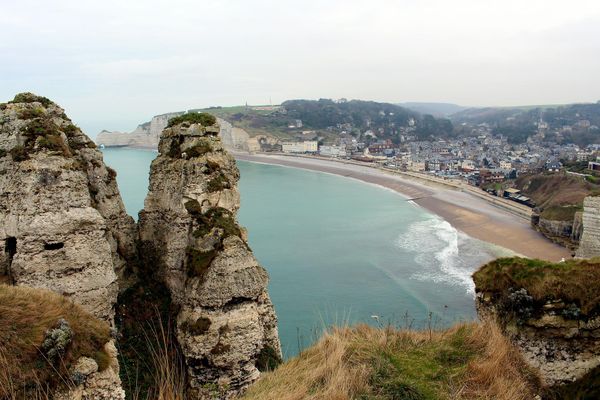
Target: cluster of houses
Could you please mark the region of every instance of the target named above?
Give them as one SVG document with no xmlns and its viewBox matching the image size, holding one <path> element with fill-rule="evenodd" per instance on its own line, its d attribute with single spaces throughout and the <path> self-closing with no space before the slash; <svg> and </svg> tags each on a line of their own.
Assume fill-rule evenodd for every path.
<svg viewBox="0 0 600 400">
<path fill-rule="evenodd" d="M 574 144 L 560 144 L 544 141 L 544 137 L 537 135 L 522 144 L 510 144 L 505 136 L 491 134 L 491 129 L 484 124 L 478 127 L 477 135 L 446 140 L 426 141 L 411 140 L 395 144 L 390 139 L 371 140 L 369 144 L 364 143 L 349 135 L 341 135 L 334 144 L 321 144 L 316 140 L 292 141 L 281 143 L 281 152 L 311 154 L 331 158 L 353 159 L 359 161 L 377 163 L 393 169 L 426 173 L 450 179 L 461 179 L 473 185 L 485 187 L 495 183 L 499 183 L 523 173 L 548 172 L 560 172 L 564 168 L 559 160 L 580 161 L 590 161 L 589 168 L 600 172 L 600 163 L 595 161 L 600 153 L 600 145 L 595 144 L 582 148 Z M 526 200 L 516 198 L 512 200 L 526 203 Z"/>
</svg>

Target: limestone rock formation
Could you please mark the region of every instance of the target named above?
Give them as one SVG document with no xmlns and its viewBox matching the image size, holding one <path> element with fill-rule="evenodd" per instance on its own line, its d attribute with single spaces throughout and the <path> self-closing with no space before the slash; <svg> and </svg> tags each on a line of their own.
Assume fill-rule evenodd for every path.
<svg viewBox="0 0 600 400">
<path fill-rule="evenodd" d="M 105 345 L 104 350 L 109 356 L 107 369 L 99 370 L 98 364 L 94 359 L 87 357 L 81 357 L 73 367 L 71 371 L 71 379 L 73 383 L 68 389 L 61 390 L 54 394 L 54 400 L 125 400 L 125 392 L 121 387 L 121 382 L 119 376 L 119 366 L 117 357 L 118 353 L 113 341 Z"/>
<path fill-rule="evenodd" d="M 139 221 L 140 239 L 146 263 L 154 263 L 157 275 L 169 289 L 173 302 L 179 306 L 177 318 L 177 337 L 186 361 L 190 390 L 202 398 L 209 398 L 217 391 L 222 398 L 229 398 L 242 390 L 259 377 L 259 368 L 281 357 L 274 311 L 266 289 L 268 281 L 267 273 L 258 263 L 247 244 L 245 230 L 237 225 L 235 216 L 240 204 L 240 199 L 236 184 L 240 176 L 234 160 L 224 149 L 219 136 L 219 126 L 214 120 L 204 124 L 184 122 L 163 130 L 159 146 L 159 156 L 152 162 L 149 192 Z"/>
<path fill-rule="evenodd" d="M 133 131 L 129 133 L 125 133 L 116 131 L 103 131 L 98 134 L 96 141 L 98 145 L 102 145 L 108 147 L 127 147 L 157 149 L 162 130 L 167 127 L 169 119 L 182 115 L 185 112 L 174 112 L 160 115 L 154 116 L 151 121 L 141 124 Z M 220 128 L 220 136 L 224 147 L 229 150 L 240 151 L 248 151 L 249 135 L 245 130 L 235 127 L 225 119 L 217 118 Z"/>
<path fill-rule="evenodd" d="M 99 318 L 112 322 L 118 289 L 117 276 L 122 273 L 127 262 L 136 258 L 134 220 L 126 214 L 116 183 L 115 173 L 104 165 L 101 154 L 91 140 L 74 125 L 59 106 L 45 98 L 26 93 L 17 95 L 14 101 L 0 105 L 0 238 L 4 245 L 4 251 L 0 257 L 0 274 L 12 284 L 46 288 L 69 297 Z"/>
<path fill-rule="evenodd" d="M 148 122 L 139 125 L 134 131 L 127 133 L 115 131 L 103 131 L 98 134 L 96 141 L 98 145 L 103 145 L 107 147 L 130 147 L 156 149 L 158 145 L 160 135 L 162 131 L 167 125 L 169 119 L 177 116 L 183 114 L 183 112 L 174 112 L 155 116 Z"/>
<path fill-rule="evenodd" d="M 582 258 L 600 257 L 600 196 L 589 196 L 584 199 L 584 209 L 582 218 L 583 232 L 580 240 L 579 247 L 576 252 L 576 256 Z"/>
<path fill-rule="evenodd" d="M 545 263 L 541 261 L 515 258 L 496 260 L 487 264 L 474 274 L 477 295 L 476 305 L 479 316 L 485 319 L 491 317 L 497 320 L 506 334 L 519 349 L 527 362 L 538 370 L 545 384 L 549 386 L 563 385 L 582 379 L 587 373 L 600 366 L 600 316 L 597 305 L 600 287 L 598 283 L 599 265 L 596 261 L 572 260 L 556 264 Z"/>
</svg>

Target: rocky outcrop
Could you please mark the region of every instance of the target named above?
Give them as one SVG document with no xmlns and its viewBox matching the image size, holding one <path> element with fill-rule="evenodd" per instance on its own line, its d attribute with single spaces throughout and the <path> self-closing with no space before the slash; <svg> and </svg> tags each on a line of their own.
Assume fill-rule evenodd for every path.
<svg viewBox="0 0 600 400">
<path fill-rule="evenodd" d="M 473 275 L 476 286 L 476 305 L 479 316 L 484 319 L 492 317 L 497 320 L 505 333 L 519 349 L 527 362 L 539 371 L 544 383 L 549 386 L 559 386 L 582 379 L 587 373 L 600 366 L 600 317 L 597 304 L 600 289 L 598 283 L 599 265 L 593 261 L 570 261 L 552 264 L 536 260 L 514 258 L 497 260 L 487 264 Z"/>
<path fill-rule="evenodd" d="M 589 196 L 584 199 L 584 209 L 582 218 L 583 232 L 582 231 L 579 247 L 576 252 L 576 257 L 585 258 L 600 257 L 600 196 Z"/>
<path fill-rule="evenodd" d="M 4 251 L 0 259 L 0 271 L 10 283 L 50 289 L 72 299 L 94 315 L 111 322 L 118 289 L 117 277 L 124 272 L 125 265 L 136 258 L 134 220 L 126 214 L 116 183 L 115 173 L 104 165 L 101 154 L 92 141 L 73 124 L 61 108 L 47 99 L 30 94 L 16 95 L 14 101 L 0 106 L 0 239 L 4 244 Z"/>
<path fill-rule="evenodd" d="M 156 149 L 158 145 L 161 132 L 167 126 L 169 119 L 183 114 L 183 112 L 174 112 L 155 116 L 148 122 L 139 125 L 134 131 L 127 133 L 116 131 L 108 131 L 104 130 L 97 135 L 96 144 L 108 147 L 130 147 Z"/>
<path fill-rule="evenodd" d="M 582 221 L 582 212 L 576 212 L 572 220 L 556 220 L 544 218 L 537 214 L 533 214 L 531 220 L 533 228 L 555 243 L 572 250 L 576 249 L 580 240 L 582 233 L 583 226 Z"/>
<path fill-rule="evenodd" d="M 80 357 L 70 371 L 71 384 L 68 389 L 61 390 L 54 394 L 54 400 L 125 400 L 125 392 L 121 387 L 121 382 L 119 375 L 118 352 L 112 340 L 105 345 L 103 350 L 109 357 L 106 361 L 109 365 L 100 370 L 98 363 L 93 358 L 87 357 Z"/>
<path fill-rule="evenodd" d="M 581 379 L 585 374 L 600 365 L 600 316 L 589 320 L 580 320 L 576 318 L 567 318 L 574 310 L 573 306 L 560 301 L 551 301 L 547 302 L 531 316 L 521 317 L 507 314 L 505 310 L 499 310 L 496 302 L 490 294 L 480 293 L 477 297 L 478 314 L 483 315 L 500 315 L 504 330 L 520 350 L 526 361 L 533 367 L 539 370 L 546 384 L 550 386 L 565 384 Z M 521 297 L 521 301 L 528 298 L 527 292 L 513 291 L 513 298 Z"/>
<path fill-rule="evenodd" d="M 142 252 L 154 262 L 156 276 L 168 286 L 172 300 L 179 308 L 177 319 L 177 337 L 184 356 L 188 374 L 189 390 L 201 398 L 212 398 L 217 393 L 223 398 L 228 398 L 241 391 L 258 378 L 260 368 L 281 356 L 274 311 L 266 289 L 268 281 L 267 273 L 258 263 L 247 244 L 245 230 L 239 227 L 235 218 L 239 205 L 239 193 L 236 186 L 239 175 L 234 159 L 224 150 L 217 125 L 184 122 L 164 130 L 159 145 L 159 156 L 152 162 L 149 191 L 144 209 L 140 214 L 140 243 L 146 250 Z"/>
</svg>

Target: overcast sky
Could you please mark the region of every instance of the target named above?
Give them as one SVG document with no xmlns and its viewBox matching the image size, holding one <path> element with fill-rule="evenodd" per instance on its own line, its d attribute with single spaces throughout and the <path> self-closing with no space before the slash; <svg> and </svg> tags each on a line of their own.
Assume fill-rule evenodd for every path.
<svg viewBox="0 0 600 400">
<path fill-rule="evenodd" d="M 10 100 L 16 92 L 31 91 L 48 97 L 62 105 L 75 122 L 93 137 L 100 129 L 129 130 L 158 113 L 215 105 L 264 104 L 295 98 L 334 98 L 363 99 L 392 102 L 415 101 L 453 102 L 464 105 L 518 105 L 598 101 L 600 97 L 600 0 L 360 0 L 277 0 L 174 0 L 168 1 L 0 0 L 0 101 Z"/>
</svg>

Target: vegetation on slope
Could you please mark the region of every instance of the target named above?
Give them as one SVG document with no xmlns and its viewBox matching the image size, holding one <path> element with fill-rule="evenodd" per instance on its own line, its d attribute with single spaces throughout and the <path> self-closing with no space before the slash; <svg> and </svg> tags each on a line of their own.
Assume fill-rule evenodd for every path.
<svg viewBox="0 0 600 400">
<path fill-rule="evenodd" d="M 54 387 L 59 384 L 70 384 L 69 367 L 82 356 L 94 358 L 101 370 L 107 368 L 109 357 L 104 351 L 104 346 L 110 339 L 110 330 L 108 324 L 97 319 L 64 297 L 46 290 L 12 286 L 0 285 L 0 398 L 31 398 L 32 393 L 45 394 L 48 387 Z"/>
<path fill-rule="evenodd" d="M 451 115 L 452 120 L 457 126 L 464 122 L 475 124 L 487 123 L 498 133 L 506 135 L 510 143 L 524 143 L 528 137 L 537 132 L 536 123 L 542 118 L 548 125 L 551 130 L 560 129 L 564 126 L 572 126 L 571 130 L 563 133 L 562 141 L 566 143 L 574 143 L 584 146 L 588 144 L 597 142 L 598 130 L 589 129 L 576 124 L 582 120 L 588 120 L 592 126 L 600 126 L 600 102 L 595 103 L 563 105 L 552 105 L 508 108 L 504 107 L 472 108 Z"/>
<path fill-rule="evenodd" d="M 572 175 L 562 174 L 535 174 L 533 175 L 523 175 L 516 180 L 516 187 L 529 197 L 533 199 L 541 211 L 541 217 L 547 219 L 565 221 L 572 221 L 576 212 L 582 210 L 583 206 L 583 201 L 586 196 L 593 195 L 600 192 L 600 186 L 587 181 L 581 177 Z"/>
<path fill-rule="evenodd" d="M 504 399 L 508 400 L 531 399 L 539 392 L 539 381 L 535 373 L 528 369 L 519 354 L 502 334 L 497 326 L 490 322 L 459 325 L 444 332 L 401 331 L 390 328 L 378 329 L 364 325 L 353 328 L 339 328 L 325 334 L 318 343 L 272 372 L 266 373 L 242 398 L 246 400 L 321 400 L 340 399 L 389 400 L 467 399 Z"/>
<path fill-rule="evenodd" d="M 399 141 L 399 128 L 408 126 L 409 119 L 414 119 L 416 130 L 412 133 L 423 139 L 433 137 L 445 137 L 453 135 L 453 127 L 451 122 L 447 119 L 424 115 L 394 104 L 355 100 L 344 102 L 337 102 L 327 99 L 317 100 L 290 100 L 282 103 L 282 108 L 271 110 L 248 107 L 216 107 L 202 110 L 227 120 L 237 127 L 244 129 L 251 135 L 265 134 L 282 139 L 289 139 L 299 131 L 287 127 L 295 124 L 297 120 L 303 121 L 301 130 L 315 130 L 318 135 L 326 140 L 332 139 L 339 135 L 334 131 L 342 129 L 355 136 L 368 130 L 375 132 L 379 138 L 390 139 Z"/>
<path fill-rule="evenodd" d="M 169 119 L 167 127 L 171 127 L 185 122 L 192 124 L 198 123 L 204 126 L 213 126 L 216 122 L 216 117 L 208 113 L 189 112 L 173 118 Z"/>
<path fill-rule="evenodd" d="M 600 301 L 600 285 L 589 284 L 593 282 L 600 282 L 600 259 L 581 260 L 573 259 L 558 263 L 552 263 L 545 261 L 514 257 L 512 258 L 501 258 L 490 262 L 474 273 L 473 278 L 478 292 L 490 293 L 499 297 L 506 297 L 508 293 L 514 293 L 518 290 L 525 289 L 533 303 L 543 304 L 548 301 L 560 300 L 564 302 L 574 304 L 573 314 L 564 317 L 588 317 L 597 312 Z"/>
</svg>

